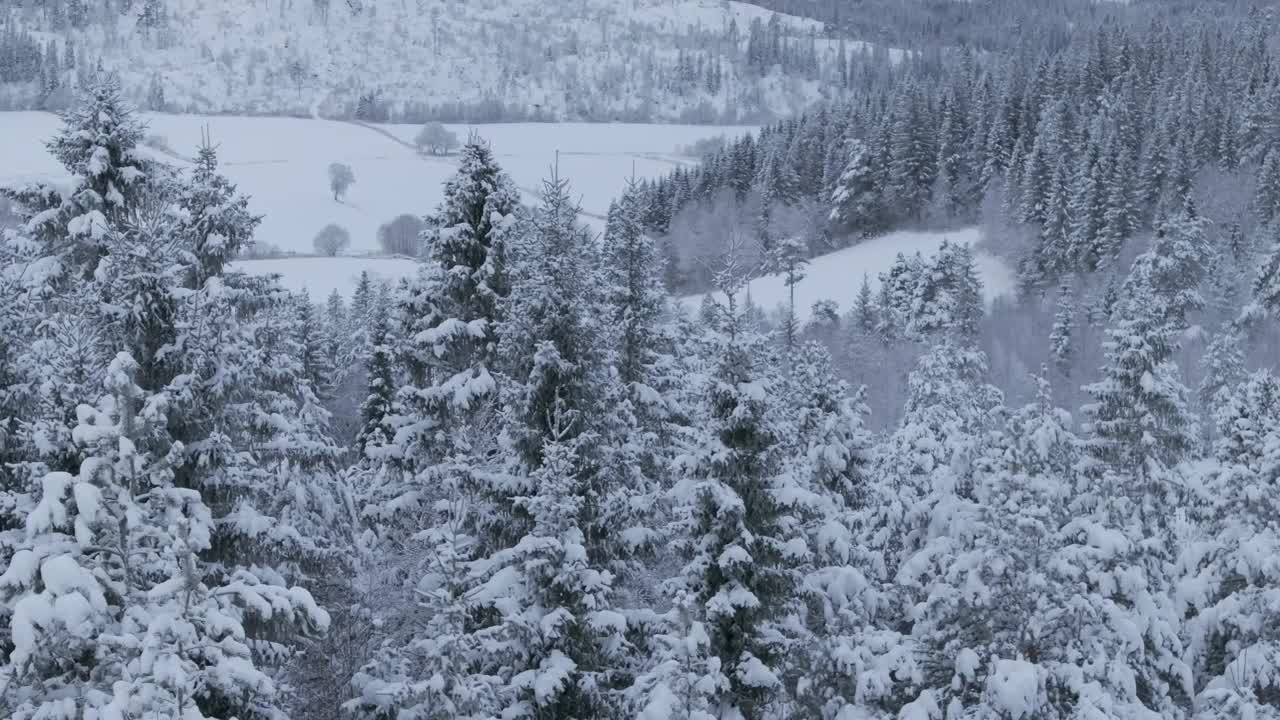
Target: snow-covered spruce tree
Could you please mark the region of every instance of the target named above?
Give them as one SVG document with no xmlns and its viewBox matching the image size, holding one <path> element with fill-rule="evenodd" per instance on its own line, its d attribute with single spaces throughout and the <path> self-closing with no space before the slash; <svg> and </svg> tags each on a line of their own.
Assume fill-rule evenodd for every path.
<svg viewBox="0 0 1280 720">
<path fill-rule="evenodd" d="M 208 547 L 215 523 L 197 491 L 175 487 L 171 470 L 183 448 L 165 436 L 166 396 L 148 394 L 133 382 L 138 366 L 128 354 L 120 353 L 106 371 L 106 394 L 98 407 L 81 405 L 76 436 L 86 453 L 77 476 L 55 471 L 43 478 L 41 499 L 27 520 L 27 540 L 0 579 L 0 588 L 13 612 L 14 651 L 0 673 L 0 704 L 12 718 L 155 717 L 211 718 L 242 717 L 282 718 L 274 683 L 254 665 L 245 632 L 246 608 L 270 607 L 279 621 L 295 614 L 327 619 L 304 592 L 251 582 L 243 576 L 209 584 L 197 555 Z"/>
<path fill-rule="evenodd" d="M 620 329 L 617 362 L 620 379 L 626 385 L 654 386 L 653 370 L 662 341 L 659 325 L 665 312 L 667 299 L 662 284 L 663 262 L 658 247 L 642 226 L 640 194 L 633 180 L 625 189 L 620 201 L 611 209 L 602 242 L 602 254 L 608 302 L 613 308 L 612 321 Z"/>
<path fill-rule="evenodd" d="M 723 706 L 718 700 L 731 690 L 729 678 L 723 673 L 721 660 L 712 650 L 710 637 L 699 602 L 685 592 L 673 599 L 672 608 L 658 619 L 661 624 L 650 641 L 652 661 L 627 692 L 627 698 L 635 716 L 644 720 L 721 720 Z"/>
<path fill-rule="evenodd" d="M 1101 379 L 1085 388 L 1094 401 L 1084 408 L 1087 419 L 1087 495 L 1096 499 L 1089 518 L 1110 540 L 1094 553 L 1091 589 L 1112 596 L 1117 608 L 1138 630 L 1126 656 L 1116 660 L 1117 671 L 1132 679 L 1133 695 L 1120 700 L 1139 702 L 1150 711 L 1176 717 L 1186 712 L 1192 690 L 1178 631 L 1181 621 L 1169 595 L 1169 570 L 1178 541 L 1174 524 L 1178 509 L 1189 499 L 1179 465 L 1196 447 L 1196 421 L 1187 404 L 1187 393 L 1171 360 L 1190 309 L 1197 307 L 1198 269 L 1179 232 L 1157 232 L 1151 249 L 1134 261 L 1105 343 L 1106 357 Z"/>
<path fill-rule="evenodd" d="M 494 712 L 497 695 L 468 695 L 486 683 L 490 668 L 479 669 L 480 654 L 465 658 L 451 653 L 478 647 L 471 634 L 491 621 L 472 616 L 473 562 L 493 549 L 482 521 L 502 523 L 489 514 L 488 491 L 500 482 L 501 457 L 498 453 L 497 336 L 501 306 L 509 291 L 507 248 L 519 212 L 518 191 L 484 142 L 474 135 L 461 150 L 461 168 L 445 185 L 445 197 L 424 230 L 424 261 L 417 276 L 398 292 L 390 346 L 377 345 L 368 360 L 370 377 L 366 427 L 362 434 L 366 482 L 361 511 L 374 532 L 388 583 L 413 593 L 406 598 L 382 600 L 383 624 L 380 657 L 356 676 L 357 698 L 348 705 L 360 717 L 378 717 L 425 708 L 439 709 L 444 718 L 452 706 L 461 717 Z M 449 553 L 448 592 L 424 597 L 399 578 L 421 576 L 420 587 L 435 587 L 442 569 L 421 567 L 420 559 L 438 558 Z M 435 687 L 424 673 L 454 663 L 445 688 Z M 421 628 L 426 623 L 444 639 L 439 644 Z M 360 303 L 353 303 L 351 317 L 360 313 Z M 389 698 L 379 694 L 394 687 Z"/>
<path fill-rule="evenodd" d="M 1076 310 L 1074 290 L 1072 283 L 1064 279 L 1060 285 L 1054 319 L 1049 338 L 1049 355 L 1054 364 L 1064 376 L 1068 377 L 1074 360 L 1076 324 Z"/>
<path fill-rule="evenodd" d="M 305 290 L 289 298 L 296 314 L 296 335 L 295 339 L 298 344 L 302 367 L 303 377 L 322 404 L 332 398 L 337 382 L 336 376 L 337 368 L 330 364 L 327 349 L 327 335 L 318 308 Z"/>
<path fill-rule="evenodd" d="M 829 717 L 856 700 L 860 675 L 877 661 L 869 618 L 883 596 L 869 578 L 876 574 L 859 540 L 860 520 L 869 494 L 871 439 L 864 427 L 865 405 L 835 373 L 829 353 L 820 345 L 812 341 L 802 346 L 787 381 L 786 403 L 787 423 L 786 465 L 795 474 L 802 491 L 797 496 L 811 557 L 802 567 L 801 596 L 805 604 L 804 625 L 808 635 L 805 642 L 797 647 L 793 664 L 801 669 L 802 677 L 795 688 L 797 707 L 816 716 Z"/>
<path fill-rule="evenodd" d="M 246 248 L 253 242 L 252 235 L 261 218 L 248 210 L 248 197 L 237 192 L 235 185 L 219 172 L 216 148 L 207 137 L 198 150 L 196 162 L 187 181 L 177 186 L 175 201 L 179 208 L 176 232 L 186 238 L 194 258 L 189 264 L 190 275 L 186 280 L 187 288 L 200 289 L 208 278 L 222 274 L 227 264 L 241 249 Z"/>
<path fill-rule="evenodd" d="M 927 269 L 920 274 L 913 288 L 906 320 L 907 333 L 921 338 L 940 333 L 954 334 L 968 341 L 976 337 L 983 313 L 982 287 L 977 275 L 969 246 L 944 241 Z"/>
<path fill-rule="evenodd" d="M 166 215 L 171 226 L 160 233 L 187 262 L 179 266 L 175 296 L 176 333 L 172 351 L 162 353 L 172 378 L 167 389 L 174 408 L 169 429 L 184 448 L 182 462 L 173 468 L 177 485 L 199 491 L 216 522 L 208 547 L 201 553 L 202 569 L 211 582 L 235 578 L 268 589 L 306 583 L 326 605 L 339 604 L 350 574 L 348 562 L 354 510 L 344 483 L 335 471 L 338 450 L 328 438 L 328 418 L 307 375 L 301 346 L 297 300 L 272 280 L 224 273 L 225 262 L 250 240 L 257 221 L 234 186 L 217 176 L 215 157 L 207 148 L 186 186 L 175 191 L 176 211 Z M 270 668 L 282 667 L 315 625 L 315 620 L 299 615 L 300 622 L 287 622 L 285 616 L 252 617 L 247 630 L 255 661 Z M 158 263 L 168 254 L 142 248 L 138 254 Z"/>
<path fill-rule="evenodd" d="M 1054 697 L 1064 708 L 1050 706 L 1047 694 L 1070 694 L 1070 690 L 1046 693 L 1047 686 L 1069 685 L 1071 650 L 1057 646 L 1067 641 L 1059 634 L 1072 628 L 1054 615 L 1064 601 L 1064 581 L 1053 574 L 1057 532 L 1069 516 L 1066 507 L 1077 445 L 1067 428 L 1071 420 L 1049 404 L 1048 385 L 1042 379 L 1038 402 L 1014 414 L 1004 428 L 974 454 L 971 487 L 935 504 L 930 515 L 932 526 L 921 547 L 899 567 L 897 579 L 916 603 L 906 614 L 920 658 L 920 693 L 908 707 L 942 709 L 950 717 L 1070 717 L 1070 698 Z"/>
<path fill-rule="evenodd" d="M 985 382 L 986 358 L 980 351 L 957 343 L 952 336 L 947 336 L 920 358 L 909 379 L 906 412 L 900 426 L 877 450 L 870 493 L 860 529 L 860 543 L 870 555 L 868 567 L 877 570 L 871 578 L 885 598 L 870 625 L 892 631 L 879 637 L 881 653 L 894 658 L 920 650 L 902 650 L 900 646 L 928 648 L 929 636 L 915 637 L 912 627 L 931 594 L 931 581 L 944 575 L 948 546 L 961 540 L 975 511 L 976 476 L 975 463 L 981 451 L 983 438 L 994 425 L 1002 398 L 999 391 Z M 935 690 L 949 686 L 956 668 L 940 653 L 903 664 L 896 683 L 876 689 L 866 701 L 880 709 L 896 712 L 907 701 L 920 709 L 937 700 Z"/>
<path fill-rule="evenodd" d="M 1201 541 L 1186 550 L 1187 571 L 1178 592 L 1192 611 L 1186 625 L 1187 651 L 1195 673 L 1195 719 L 1256 718 L 1280 717 L 1280 634 L 1272 621 L 1271 599 L 1280 591 L 1280 565 L 1276 560 L 1280 537 L 1275 529 L 1280 463 L 1280 383 L 1269 371 L 1254 374 L 1228 390 L 1218 412 L 1219 440 L 1215 451 L 1219 464 L 1208 480 L 1205 494 L 1212 499 Z"/>
<path fill-rule="evenodd" d="M 876 175 L 869 150 L 861 140 L 852 139 L 847 142 L 847 159 L 845 167 L 837 182 L 831 197 L 832 208 L 829 215 L 829 220 L 834 230 L 862 237 L 871 235 L 880 229 L 882 220 L 881 201 L 876 184 Z"/>
<path fill-rule="evenodd" d="M 472 510 L 466 480 L 471 467 L 467 457 L 461 456 L 439 476 L 439 498 L 431 509 L 434 524 L 415 538 L 415 551 L 420 548 L 423 574 L 415 585 L 413 628 L 402 630 L 403 636 L 394 636 L 351 681 L 360 694 L 345 704 L 345 709 L 358 718 L 387 718 L 412 717 L 424 720 L 486 720 L 493 717 L 501 677 L 475 672 L 475 662 L 484 654 L 481 638 L 472 632 L 471 604 L 477 599 L 471 573 L 476 539 L 469 531 Z"/>
<path fill-rule="evenodd" d="M 1244 358 L 1241 333 L 1240 329 L 1233 324 L 1228 324 L 1209 344 L 1200 362 L 1204 374 L 1197 392 L 1201 407 L 1205 415 L 1211 417 L 1215 416 L 1225 397 L 1244 375 Z"/>
<path fill-rule="evenodd" d="M 356 450 L 362 458 L 377 462 L 384 462 L 390 459 L 389 452 L 394 453 L 392 442 L 395 436 L 396 388 L 396 371 L 394 354 L 395 340 L 391 335 L 388 318 L 380 316 L 374 323 L 371 335 L 372 352 L 368 360 L 368 377 L 366 398 L 360 407 L 360 429 L 356 439 Z"/>
<path fill-rule="evenodd" d="M 1271 245 L 1262 266 L 1255 278 L 1252 290 L 1252 299 L 1242 313 L 1242 319 L 1248 322 L 1269 318 L 1280 317 L 1280 221 L 1271 223 L 1270 230 Z"/>
<path fill-rule="evenodd" d="M 799 484 L 783 463 L 784 436 L 774 396 L 777 382 L 765 361 L 762 337 L 741 325 L 743 321 L 731 298 L 724 329 L 716 338 L 716 366 L 708 386 L 709 417 L 695 446 L 678 463 L 683 476 L 673 490 L 679 521 L 684 527 L 685 566 L 677 583 L 688 593 L 694 620 L 704 625 L 714 662 L 704 663 L 708 674 L 701 682 L 713 717 L 755 719 L 785 716 L 795 680 L 787 660 L 794 636 L 800 581 L 798 566 L 809 554 L 800 519 L 792 512 Z M 672 694 L 678 690 L 660 682 L 654 692 Z M 731 283 L 726 296 L 733 298 L 740 288 Z"/>
<path fill-rule="evenodd" d="M 491 620 L 476 631 L 486 649 L 480 667 L 503 678 L 494 712 L 507 717 L 557 718 L 608 717 L 625 672 L 624 615 L 611 610 L 615 570 L 623 568 L 637 537 L 636 509 L 629 498 L 646 490 L 626 444 L 635 428 L 614 411 L 621 387 L 610 365 L 613 342 L 595 240 L 579 222 L 565 181 L 555 177 L 546 182 L 542 199 L 511 248 L 512 286 L 502 307 L 499 352 L 508 361 L 503 373 L 502 447 L 507 465 L 483 487 L 477 525 L 482 542 L 474 572 L 483 579 L 476 591 L 478 611 Z"/>
<path fill-rule="evenodd" d="M 124 348 L 101 374 L 109 394 L 98 411 L 81 404 L 72 438 L 81 451 L 75 473 L 52 474 L 41 502 L 56 507 L 70 491 L 84 531 L 75 533 L 76 550 L 103 569 L 95 577 L 117 586 L 100 591 L 113 600 L 100 604 L 97 616 L 112 625 L 104 639 L 118 642 L 112 657 L 94 655 L 84 670 L 102 680 L 114 678 L 108 712 L 173 714 L 196 717 L 276 717 L 283 714 L 281 697 L 254 663 L 276 659 L 259 628 L 273 626 L 272 643 L 287 641 L 285 627 L 321 627 L 329 620 L 306 592 L 288 585 L 290 563 L 304 558 L 297 545 L 314 529 L 276 512 L 267 524 L 291 545 L 288 562 L 241 541 L 229 557 L 225 537 L 238 529 L 261 541 L 260 523 L 245 524 L 247 498 L 225 473 L 230 464 L 239 477 L 269 470 L 256 463 L 248 422 L 217 402 L 221 399 L 196 371 L 209 348 L 200 333 L 215 324 L 215 352 L 244 352 L 232 329 L 237 321 L 233 311 L 205 317 L 211 293 L 221 286 L 215 278 L 194 294 L 182 286 L 188 276 L 189 238 L 176 231 L 171 214 L 159 211 L 126 218 L 126 226 L 105 236 L 104 256 L 92 281 L 79 281 L 67 291 L 100 299 L 85 310 L 100 329 L 100 345 Z M 10 598 L 15 609 L 37 593 L 50 602 L 59 591 L 32 579 L 37 566 L 19 567 Z M 67 515 L 48 510 L 48 524 L 27 526 L 39 535 L 66 527 Z M 238 368 L 221 363 L 216 381 L 236 383 Z M 275 509 L 294 507 L 287 491 L 281 500 L 279 487 L 269 492 Z M 223 430 L 237 434 L 241 449 L 223 449 Z M 109 502 L 93 502 L 88 490 L 71 490 L 71 484 L 101 490 Z M 148 553 L 157 557 L 154 576 L 143 570 Z M 224 498 L 235 498 L 234 517 L 227 517 Z M 75 712 L 76 704 L 59 697 L 59 707 Z M 308 493 L 320 494 L 323 482 L 309 483 Z M 251 377 L 241 387 L 258 387 Z M 83 702 L 99 703 L 90 692 Z"/>
<path fill-rule="evenodd" d="M 473 135 L 460 151 L 460 169 L 445 184 L 445 195 L 424 232 L 426 262 L 401 302 L 405 360 L 410 384 L 400 392 L 408 423 L 397 441 L 411 465 L 421 470 L 458 451 L 484 454 L 493 448 L 493 411 L 496 403 L 495 366 L 500 305 L 509 291 L 507 239 L 519 209 L 519 194 L 512 181 L 496 162 L 487 143 Z"/>
<path fill-rule="evenodd" d="M 129 215 L 150 184 L 161 183 L 162 169 L 146 162 L 135 150 L 143 135 L 143 127 L 121 96 L 119 78 L 113 75 L 99 74 L 86 88 L 79 102 L 64 114 L 62 130 L 46 145 L 51 154 L 73 176 L 74 184 L 65 195 L 50 185 L 35 185 L 4 193 L 15 200 L 25 224 L 25 233 L 40 244 L 44 255 L 57 261 L 56 275 L 64 278 L 76 275 L 89 279 L 103 254 L 106 236 Z"/>
</svg>

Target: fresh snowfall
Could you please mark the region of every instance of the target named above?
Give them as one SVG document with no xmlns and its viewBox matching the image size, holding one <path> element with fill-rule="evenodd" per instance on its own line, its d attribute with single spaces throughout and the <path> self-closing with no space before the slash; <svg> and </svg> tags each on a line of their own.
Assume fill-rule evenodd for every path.
<svg viewBox="0 0 1280 720">
<path fill-rule="evenodd" d="M 0 0 L 0 720 L 1280 720 L 1280 7 L 1241 0 L 859 0 Z"/>
</svg>

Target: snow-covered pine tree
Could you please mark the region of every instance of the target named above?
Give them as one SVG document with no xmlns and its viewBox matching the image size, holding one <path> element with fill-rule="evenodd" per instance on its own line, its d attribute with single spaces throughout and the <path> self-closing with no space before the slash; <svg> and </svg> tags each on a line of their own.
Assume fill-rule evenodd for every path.
<svg viewBox="0 0 1280 720">
<path fill-rule="evenodd" d="M 983 314 L 982 290 L 968 245 L 943 241 L 927 270 L 923 271 L 912 289 L 910 304 L 906 317 L 906 330 L 910 335 L 919 338 L 940 334 L 953 334 L 967 342 L 976 337 Z"/>
<path fill-rule="evenodd" d="M 194 717 L 277 717 L 283 713 L 283 699 L 255 664 L 278 662 L 291 638 L 286 627 L 322 628 L 328 619 L 307 593 L 285 579 L 302 577 L 301 565 L 318 554 L 319 524 L 336 535 L 341 516 L 308 525 L 297 487 L 254 454 L 260 446 L 283 441 L 274 434 L 263 438 L 253 425 L 264 420 L 252 396 L 230 405 L 200 371 L 210 352 L 244 361 L 245 335 L 236 332 L 241 315 L 231 311 L 210 313 L 223 285 L 213 277 L 195 292 L 185 287 L 195 255 L 189 236 L 177 231 L 174 214 L 163 211 L 132 214 L 104 238 L 104 255 L 92 280 L 71 280 L 69 295 L 97 297 L 100 302 L 78 306 L 99 329 L 98 346 L 123 348 L 98 375 L 108 392 L 98 409 L 81 404 L 71 438 L 81 451 L 71 472 L 46 474 L 44 511 L 27 524 L 34 550 L 53 550 L 70 569 L 80 564 L 79 557 L 99 568 L 96 582 L 51 589 L 31 573 L 40 566 L 11 562 L 11 607 L 27 604 L 34 610 L 62 594 L 84 591 L 97 609 L 82 617 L 100 619 L 107 646 L 91 651 L 81 669 L 111 687 L 108 700 L 90 690 L 81 698 L 107 715 L 170 714 Z M 264 374 L 239 384 L 241 369 L 235 361 L 218 363 L 213 383 L 228 382 L 241 392 L 263 386 Z M 16 689 L 16 713 L 25 715 L 58 680 L 32 695 L 29 675 Z M 45 533 L 66 532 L 68 491 L 79 519 L 72 546 L 43 540 Z M 270 531 L 265 534 L 248 510 L 265 495 L 270 498 Z M 255 476 L 261 487 L 278 478 L 280 484 L 255 497 L 234 480 Z M 326 483 L 308 466 L 307 496 L 322 496 Z M 289 545 L 288 561 L 262 540 L 270 534 Z M 15 640 L 37 638 L 35 627 L 14 625 Z M 91 711 L 56 697 L 57 712 Z M 234 554 L 228 554 L 227 536 L 235 536 Z M 16 661 L 10 671 L 31 672 Z M 274 628 L 269 640 L 260 628 Z M 64 663 L 58 673 L 76 671 Z"/>
<path fill-rule="evenodd" d="M 1051 359 L 1064 376 L 1069 377 L 1074 358 L 1074 342 L 1076 318 L 1076 310 L 1073 284 L 1065 278 L 1060 285 L 1054 319 L 1049 338 L 1049 349 Z"/>
<path fill-rule="evenodd" d="M 162 183 L 162 169 L 145 161 L 135 150 L 144 131 L 132 109 L 122 100 L 119 79 L 115 75 L 99 74 L 84 91 L 79 102 L 64 114 L 62 128 L 47 145 L 51 154 L 74 178 L 74 186 L 65 195 L 49 185 L 35 185 L 4 193 L 16 201 L 25 223 L 25 234 L 41 244 L 43 254 L 58 261 L 56 275 L 91 277 L 105 251 L 104 245 L 108 234 L 118 228 L 134 209 L 149 184 Z"/>
<path fill-rule="evenodd" d="M 1280 539 L 1275 528 L 1280 467 L 1280 383 L 1269 371 L 1258 372 L 1228 390 L 1217 417 L 1220 436 L 1216 450 L 1219 466 L 1207 479 L 1206 495 L 1212 499 L 1202 541 L 1186 549 L 1187 572 L 1178 595 L 1188 600 L 1190 619 L 1186 622 L 1187 653 L 1195 671 L 1196 708 L 1194 718 L 1205 720 L 1252 717 L 1267 718 L 1280 713 L 1280 636 L 1270 619 L 1269 600 L 1280 586 L 1280 569 L 1274 559 Z"/>
<path fill-rule="evenodd" d="M 199 148 L 195 165 L 187 181 L 177 186 L 175 201 L 180 210 L 175 231 L 186 238 L 194 257 L 186 285 L 193 289 L 199 289 L 208 278 L 222 274 L 228 262 L 253 243 L 253 233 L 262 218 L 249 212 L 247 197 L 237 192 L 236 186 L 219 173 L 216 148 L 207 137 Z"/>
<path fill-rule="evenodd" d="M 887 272 L 881 275 L 879 292 L 877 297 L 878 333 L 886 343 L 891 343 L 907 335 L 909 322 L 912 316 L 914 299 L 928 269 L 922 256 L 918 254 L 909 257 L 899 253 Z"/>
<path fill-rule="evenodd" d="M 798 608 L 799 566 L 809 555 L 801 521 L 794 511 L 799 483 L 783 464 L 784 435 L 774 398 L 776 380 L 763 360 L 762 337 L 746 327 L 732 299 L 725 325 L 716 342 L 716 366 L 708 388 L 709 419 L 694 448 L 678 462 L 684 475 L 673 490 L 686 536 L 683 541 L 686 563 L 678 584 L 690 594 L 695 621 L 703 623 L 715 661 L 709 664 L 709 703 L 714 716 L 757 720 L 785 710 L 795 679 L 788 661 L 789 627 Z M 740 283 L 729 283 L 725 293 L 730 299 L 740 290 Z"/>
<path fill-rule="evenodd" d="M 621 381 L 628 386 L 635 384 L 648 387 L 656 384 L 652 374 L 662 342 L 659 325 L 666 309 L 667 298 L 662 286 L 663 261 L 654 240 L 645 233 L 641 221 L 641 200 L 636 182 L 630 181 L 619 202 L 611 209 L 602 242 L 602 255 L 607 293 L 606 301 L 612 306 L 612 321 L 619 330 L 618 369 Z"/>
<path fill-rule="evenodd" d="M 1057 562 L 1062 542 L 1060 531 L 1072 517 L 1069 505 L 1080 443 L 1070 432 L 1070 416 L 1052 406 L 1048 382 L 1039 377 L 1037 401 L 1013 414 L 976 460 L 974 491 L 955 499 L 945 514 L 935 516 L 936 536 L 899 571 L 900 582 L 927 590 L 910 614 L 914 638 L 923 651 L 924 691 L 914 703 L 944 708 L 948 717 L 1070 717 L 1093 700 L 1080 697 L 1106 676 L 1089 677 L 1090 687 L 1076 680 L 1082 672 L 1078 652 L 1095 650 L 1092 637 L 1072 636 L 1084 605 L 1071 595 L 1076 585 Z"/>
<path fill-rule="evenodd" d="M 1241 315 L 1243 320 L 1248 321 L 1259 320 L 1266 317 L 1280 317 L 1280 222 L 1275 222 L 1270 226 L 1271 246 L 1263 263 L 1254 281 L 1252 291 L 1252 299 Z"/>
<path fill-rule="evenodd" d="M 1180 465 L 1197 445 L 1196 419 L 1187 405 L 1187 391 L 1172 360 L 1189 308 L 1195 307 L 1198 278 L 1192 255 L 1175 246 L 1180 233 L 1157 233 L 1151 249 L 1135 260 L 1104 344 L 1106 359 L 1100 380 L 1084 388 L 1094 401 L 1085 407 L 1088 496 L 1095 499 L 1090 521 L 1112 538 L 1093 561 L 1098 582 L 1091 591 L 1112 595 L 1118 609 L 1134 623 L 1142 642 L 1122 660 L 1123 673 L 1131 678 L 1136 694 L 1121 700 L 1139 702 L 1151 711 L 1177 717 L 1186 712 L 1192 690 L 1178 631 L 1181 622 L 1170 598 L 1167 569 L 1178 544 L 1174 524 L 1177 512 L 1191 496 L 1186 491 Z M 1127 578 L 1119 594 L 1107 589 L 1120 577 Z"/>
<path fill-rule="evenodd" d="M 849 139 L 847 143 L 847 161 L 830 199 L 832 207 L 828 218 L 835 232 L 852 234 L 859 237 L 866 237 L 878 231 L 882 223 L 879 191 L 875 183 L 876 178 L 869 150 L 863 142 L 857 139 Z"/>
<path fill-rule="evenodd" d="M 475 562 L 477 609 L 492 620 L 475 631 L 485 649 L 480 666 L 503 678 L 494 712 L 506 717 L 551 717 L 582 718 L 608 716 L 623 665 L 625 619 L 611 607 L 614 575 L 634 548 L 636 509 L 628 498 L 646 489 L 620 446 L 635 429 L 619 421 L 613 405 L 621 390 L 610 364 L 614 339 L 607 324 L 606 291 L 594 239 L 577 220 L 578 210 L 568 196 L 567 182 L 554 176 L 545 183 L 543 197 L 511 249 L 511 291 L 502 304 L 499 352 L 504 359 L 502 446 L 507 466 L 482 482 L 478 524 L 481 557 Z"/>
<path fill-rule="evenodd" d="M 138 365 L 127 353 L 120 353 L 105 371 L 107 393 L 98 407 L 80 405 L 76 437 L 86 454 L 77 476 L 56 471 L 43 478 L 41 498 L 26 522 L 27 540 L 0 579 L 0 587 L 13 613 L 14 651 L 2 671 L 0 703 L 10 718 L 76 719 L 90 717 L 274 718 L 283 716 L 274 682 L 255 666 L 243 625 L 258 609 L 271 608 L 265 615 L 278 622 L 308 616 L 321 624 L 328 619 L 305 592 L 260 583 L 248 574 L 211 582 L 197 556 L 209 547 L 215 521 L 197 491 L 175 487 L 171 470 L 183 448 L 166 437 L 167 397 L 148 393 L 134 383 Z"/>
<path fill-rule="evenodd" d="M 395 437 L 396 388 L 395 341 L 391 334 L 388 318 L 380 315 L 374 322 L 370 339 L 372 350 L 367 363 L 367 395 L 360 408 L 360 429 L 356 438 L 356 450 L 362 458 L 377 462 L 386 462 L 394 457 L 395 447 L 392 442 Z"/>
</svg>

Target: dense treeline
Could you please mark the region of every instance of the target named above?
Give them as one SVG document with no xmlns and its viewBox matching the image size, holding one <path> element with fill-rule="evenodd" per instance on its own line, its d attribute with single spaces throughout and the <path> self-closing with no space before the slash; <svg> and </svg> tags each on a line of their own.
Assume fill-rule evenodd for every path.
<svg viewBox="0 0 1280 720">
<path fill-rule="evenodd" d="M 833 101 L 726 146 L 695 169 L 684 169 L 642 188 L 646 227 L 667 238 L 671 287 L 686 292 L 707 288 L 711 279 L 708 261 L 723 251 L 732 235 L 747 234 L 768 242 L 797 235 L 816 253 L 890 228 L 985 223 L 1017 264 L 1025 287 L 1044 289 L 1064 275 L 1108 268 L 1130 240 L 1191 192 L 1211 224 L 1211 243 L 1230 267 L 1245 260 L 1280 203 L 1280 91 L 1271 15 L 1255 10 L 1242 19 L 1196 18 L 1135 28 L 1120 23 L 1078 34 L 1060 50 L 1046 50 L 1037 31 L 1025 34 L 1017 48 L 996 56 L 960 51 L 942 60 L 921 55 L 896 65 L 869 63 L 850 76 L 852 99 Z"/>
<path fill-rule="evenodd" d="M 1196 14 L 1204 16 L 1241 16 L 1252 8 L 1270 5 L 1249 0 L 1131 0 L 1120 2 L 1085 0 L 978 0 L 974 2 L 863 0 L 853 3 L 842 0 L 752 0 L 751 3 L 774 11 L 821 20 L 831 34 L 841 33 L 894 47 L 923 50 L 944 46 L 962 46 L 989 51 L 1006 50 L 1018 44 L 1024 34 L 1033 28 L 1044 33 L 1042 40 L 1056 48 L 1074 33 L 1106 23 L 1142 23 L 1154 18 L 1170 19 Z"/>
<path fill-rule="evenodd" d="M 902 257 L 847 317 L 789 318 L 776 333 L 744 298 L 746 238 L 716 266 L 718 289 L 691 318 L 663 292 L 660 247 L 644 230 L 643 194 L 633 188 L 611 210 L 600 242 L 579 222 L 565 180 L 551 177 L 537 206 L 529 209 L 482 139 L 470 139 L 422 236 L 425 257 L 416 278 L 383 288 L 363 279 L 349 305 L 336 295 L 323 307 L 225 267 L 258 222 L 205 146 L 192 170 L 178 174 L 138 157 L 139 127 L 111 79 L 99 80 L 48 147 L 77 180 L 68 193 L 37 185 L 8 192 L 23 221 L 0 244 L 0 714 L 22 720 L 101 718 L 641 718 L 645 720 L 1040 718 L 1266 719 L 1280 713 L 1276 502 L 1280 495 L 1280 380 L 1249 353 L 1280 318 L 1280 238 L 1273 237 L 1212 352 L 1215 382 L 1193 398 L 1177 357 L 1213 295 L 1210 230 L 1190 191 L 1161 210 L 1097 318 L 1104 340 L 1084 337 L 1067 293 L 1046 350 L 1067 369 L 1095 341 L 1103 357 L 1076 419 L 1054 403 L 1055 370 L 1036 372 L 1030 401 L 1010 404 L 981 348 L 987 323 L 970 247 L 946 243 L 934 257 Z M 829 346 L 870 354 L 911 347 L 900 421 L 870 432 L 863 392 L 840 380 Z M 803 274 L 803 248 L 784 242 L 769 257 L 795 277 Z"/>
</svg>

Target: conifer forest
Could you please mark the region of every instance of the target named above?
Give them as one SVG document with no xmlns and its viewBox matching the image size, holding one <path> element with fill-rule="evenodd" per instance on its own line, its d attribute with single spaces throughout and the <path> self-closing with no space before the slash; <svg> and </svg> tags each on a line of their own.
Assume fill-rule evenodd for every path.
<svg viewBox="0 0 1280 720">
<path fill-rule="evenodd" d="M 761 0 L 475 0 L 265 0 L 0 0 L 0 274 L 0 717 L 15 720 L 1280 720 L 1280 7 L 1261 0 Z M 272 212 L 234 180 L 257 165 L 225 156 L 242 138 L 207 131 L 199 144 L 172 147 L 150 129 L 167 114 L 235 115 L 266 133 L 270 121 L 371 130 L 415 167 L 441 168 L 442 184 L 402 180 L 417 207 L 378 228 L 382 253 L 411 269 L 398 279 L 349 270 L 351 285 L 318 296 L 253 262 L 321 262 L 347 269 L 375 239 L 329 223 L 305 259 L 262 228 Z M 601 213 L 583 206 L 594 179 L 569 171 L 603 152 L 558 152 L 535 188 L 509 167 L 522 157 L 487 135 L 619 120 L 614 137 L 717 122 L 693 147 L 630 154 L 631 175 Z M 369 213 L 375 179 L 340 147 L 314 147 L 323 173 L 293 176 L 317 219 Z M 283 46 L 216 45 L 242 23 Z M 402 69 L 384 78 L 345 50 L 358 46 Z M 39 137 L 15 130 L 52 112 L 57 131 Z M 925 253 L 904 240 L 939 237 Z M 637 157 L 662 169 L 637 175 Z"/>
</svg>

